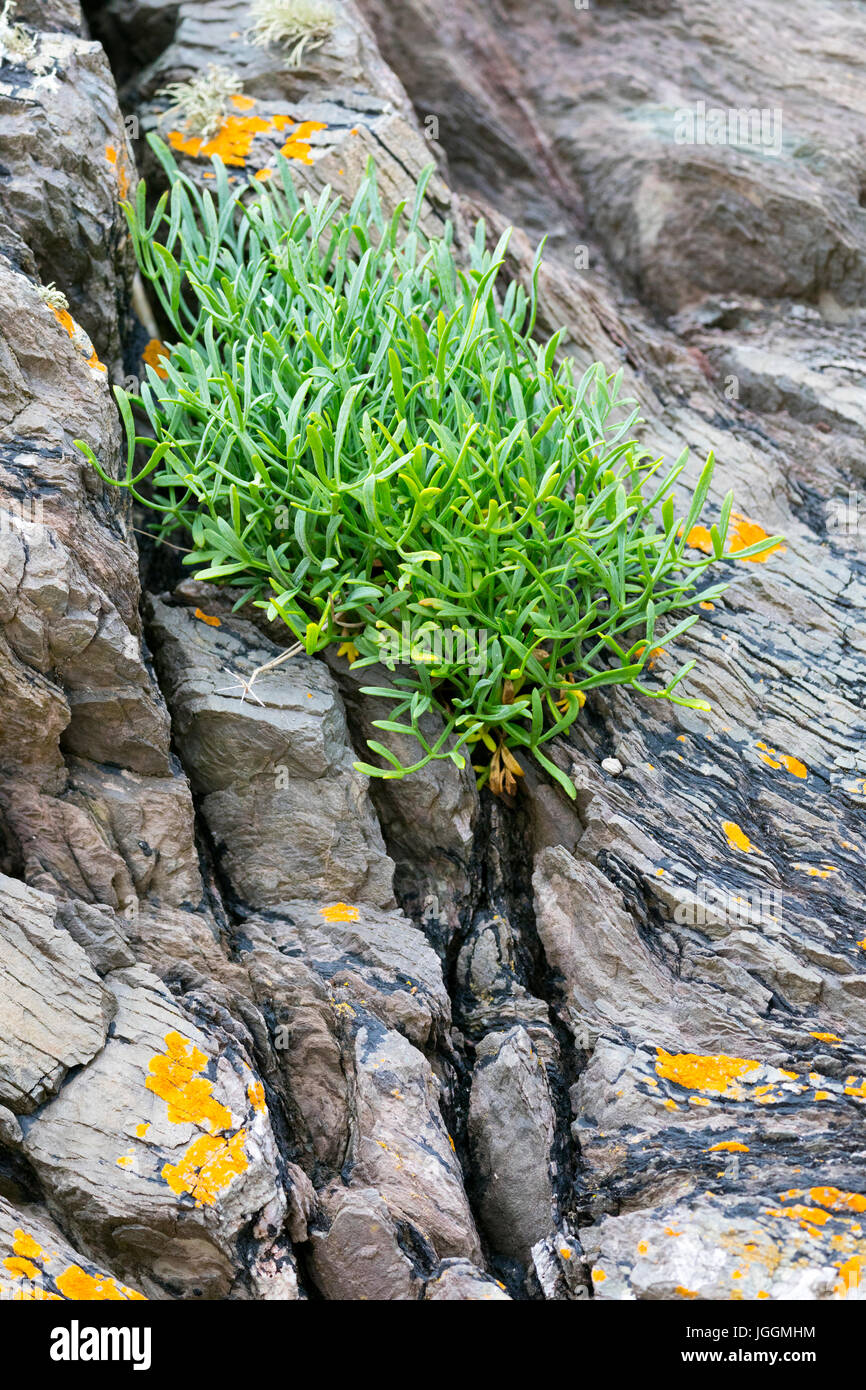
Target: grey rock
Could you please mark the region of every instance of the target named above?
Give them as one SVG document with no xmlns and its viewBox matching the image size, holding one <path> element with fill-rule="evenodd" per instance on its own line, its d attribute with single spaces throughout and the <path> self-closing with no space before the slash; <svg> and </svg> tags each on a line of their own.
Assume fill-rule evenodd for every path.
<svg viewBox="0 0 866 1390">
<path fill-rule="evenodd" d="M 137 1301 L 144 1297 L 140 1291 L 127 1285 L 92 1260 L 84 1251 L 73 1248 L 64 1234 L 43 1209 L 30 1206 L 15 1206 L 0 1195 L 0 1299 L 16 1300 L 28 1298 L 75 1301 L 101 1299 L 116 1301 Z"/>
<path fill-rule="evenodd" d="M 489 1033 L 478 1047 L 470 1099 L 468 1128 L 480 1190 L 479 1205 L 480 1218 L 487 1240 L 499 1255 L 527 1263 L 533 1246 L 555 1227 L 555 1204 L 551 1173 L 551 1155 L 555 1130 L 555 1117 L 543 1063 L 525 1030 L 517 1026 L 505 1033 Z"/>
<path fill-rule="evenodd" d="M 44 1189 L 50 1209 L 59 1215 L 65 1228 L 149 1294 L 225 1296 L 231 1291 L 241 1298 L 244 1278 L 259 1279 L 259 1297 L 287 1297 L 287 1252 L 281 1238 L 287 1201 L 277 1173 L 277 1153 L 262 1086 L 238 1044 L 191 1021 L 149 971 L 137 967 L 107 977 L 118 1005 L 109 1043 L 26 1126 L 24 1150 Z"/>
<path fill-rule="evenodd" d="M 401 1248 L 397 1226 L 386 1204 L 374 1188 L 346 1189 L 338 1186 L 322 1194 L 323 1211 L 329 1224 L 327 1230 L 312 1232 L 310 1262 L 312 1274 L 321 1293 L 331 1301 L 401 1301 L 418 1300 L 422 1286 L 410 1260 Z"/>
<path fill-rule="evenodd" d="M 512 1301 L 501 1283 L 468 1261 L 454 1259 L 441 1262 L 435 1275 L 424 1286 L 424 1299 L 430 1301 Z"/>
<path fill-rule="evenodd" d="M 82 949 L 58 923 L 57 906 L 53 899 L 0 875 L 0 952 L 4 985 L 0 1001 L 0 1101 L 18 1114 L 30 1113 L 56 1093 L 70 1069 L 87 1064 L 102 1049 L 114 1011 L 113 996 L 104 988 Z"/>
<path fill-rule="evenodd" d="M 128 326 L 133 257 L 120 203 L 136 182 L 135 165 L 107 58 L 100 45 L 70 33 L 49 32 L 37 30 L 35 55 L 0 69 L 0 140 L 4 153 L 4 219 L 30 247 L 44 283 L 55 282 L 68 299 L 73 317 L 83 325 L 104 364 L 119 374 L 121 367 L 121 338 Z M 44 18 L 63 21 L 63 14 Z"/>
<path fill-rule="evenodd" d="M 215 841 L 220 861 L 239 901 L 253 910 L 308 896 L 385 907 L 393 906 L 392 865 L 385 853 L 380 830 L 366 798 L 366 778 L 354 770 L 342 704 L 332 679 L 322 663 L 296 658 L 262 677 L 254 688 L 257 698 L 244 700 L 236 672 L 247 673 L 281 653 L 244 619 L 222 620 L 219 628 L 204 624 L 188 609 L 152 599 L 149 606 L 151 639 L 161 680 L 193 789 L 200 794 L 202 814 Z"/>
</svg>

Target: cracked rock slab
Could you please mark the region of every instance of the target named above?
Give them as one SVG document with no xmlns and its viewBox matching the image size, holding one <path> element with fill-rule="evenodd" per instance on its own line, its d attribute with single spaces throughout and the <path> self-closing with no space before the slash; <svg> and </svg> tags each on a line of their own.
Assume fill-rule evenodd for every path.
<svg viewBox="0 0 866 1390">
<path fill-rule="evenodd" d="M 103 1047 L 115 1007 L 113 996 L 102 984 L 85 953 L 58 921 L 58 906 L 53 899 L 0 874 L 0 1102 L 21 1114 L 32 1112 L 56 1093 L 70 1069 L 89 1063 Z"/>
<path fill-rule="evenodd" d="M 282 1236 L 287 1201 L 278 1174 L 277 1153 L 263 1087 L 235 1039 L 192 1021 L 146 968 L 137 967 L 107 977 L 118 1004 L 111 1036 L 102 1053 L 69 1080 L 59 1095 L 25 1123 L 23 1150 L 38 1175 L 50 1208 L 72 1235 L 150 1295 L 244 1297 L 249 1281 L 263 1298 L 292 1296 L 285 1288 L 295 1286 L 291 1253 Z"/>
<path fill-rule="evenodd" d="M 205 624 L 189 609 L 152 598 L 149 603 L 151 639 L 174 730 L 193 789 L 200 794 L 202 813 L 214 840 L 220 863 L 239 902 L 251 909 L 273 908 L 290 899 L 310 898 L 393 907 L 393 864 L 386 855 L 380 829 L 367 796 L 367 779 L 355 770 L 342 702 L 324 663 L 297 657 L 261 677 L 254 687 L 256 698 L 244 698 L 238 678 L 282 653 L 249 623 L 240 619 L 220 619 L 218 626 Z"/>
</svg>

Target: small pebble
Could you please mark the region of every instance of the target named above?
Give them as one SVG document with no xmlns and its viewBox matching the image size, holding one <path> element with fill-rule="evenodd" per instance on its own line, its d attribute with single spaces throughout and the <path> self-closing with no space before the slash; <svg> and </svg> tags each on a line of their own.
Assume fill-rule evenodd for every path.
<svg viewBox="0 0 866 1390">
<path fill-rule="evenodd" d="M 618 758 L 604 758 L 601 763 L 602 769 L 613 776 L 619 775 L 623 770 L 623 766 Z"/>
</svg>

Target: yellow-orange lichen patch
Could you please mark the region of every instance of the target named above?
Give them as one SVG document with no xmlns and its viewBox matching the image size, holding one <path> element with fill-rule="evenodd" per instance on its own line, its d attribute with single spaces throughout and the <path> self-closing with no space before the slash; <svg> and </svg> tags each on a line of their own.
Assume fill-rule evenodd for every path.
<svg viewBox="0 0 866 1390">
<path fill-rule="evenodd" d="M 863 1256 L 853 1255 L 838 1266 L 841 1278 L 841 1282 L 836 1285 L 834 1291 L 844 1298 L 853 1290 L 859 1290 L 864 1260 Z"/>
<path fill-rule="evenodd" d="M 66 1299 L 78 1301 L 146 1301 L 145 1295 L 127 1286 L 118 1283 L 110 1276 L 89 1274 L 76 1264 L 71 1264 L 55 1281 L 57 1288 Z"/>
<path fill-rule="evenodd" d="M 252 1081 L 248 1083 L 247 1092 L 248 1098 L 253 1109 L 258 1113 L 264 1113 L 266 1110 L 265 1094 L 263 1084 L 259 1081 Z"/>
<path fill-rule="evenodd" d="M 173 1123 L 191 1123 L 218 1133 L 231 1127 L 232 1113 L 212 1096 L 213 1083 L 198 1074 L 207 1066 L 208 1058 L 194 1044 L 175 1031 L 166 1034 L 166 1052 L 151 1059 L 146 1084 L 147 1088 L 166 1102 L 169 1120 Z"/>
<path fill-rule="evenodd" d="M 686 1299 L 695 1299 L 700 1297 L 699 1293 L 682 1286 L 676 1286 L 675 1293 L 680 1297 Z"/>
<path fill-rule="evenodd" d="M 246 1131 L 241 1129 L 229 1138 L 212 1135 L 202 1135 L 192 1142 L 184 1155 L 176 1165 L 166 1164 L 161 1171 L 163 1176 L 176 1195 L 188 1193 L 193 1196 L 197 1205 L 213 1205 L 234 1179 L 248 1169 L 249 1165 L 245 1150 Z"/>
<path fill-rule="evenodd" d="M 691 1054 L 670 1054 L 658 1047 L 655 1069 L 659 1076 L 689 1089 L 706 1091 L 731 1098 L 739 1098 L 741 1091 L 736 1084 L 738 1080 L 759 1069 L 760 1063 L 754 1060 L 732 1057 L 722 1054 L 714 1056 Z"/>
<path fill-rule="evenodd" d="M 800 862 L 793 863 L 794 868 L 807 873 L 810 877 L 816 877 L 824 879 L 828 878 L 830 874 L 838 872 L 838 867 L 826 863 L 821 867 Z"/>
<path fill-rule="evenodd" d="M 358 921 L 360 915 L 358 907 L 339 902 L 320 909 L 320 914 L 325 921 L 333 923 Z"/>
<path fill-rule="evenodd" d="M 17 1256 L 32 1260 L 38 1260 L 43 1263 L 50 1263 L 51 1258 L 41 1247 L 34 1237 L 20 1228 L 16 1228 L 13 1234 L 13 1252 Z"/>
<path fill-rule="evenodd" d="M 106 366 L 100 362 L 95 351 L 89 339 L 67 310 L 54 306 L 49 306 L 57 320 L 66 331 L 75 344 L 87 357 L 87 366 L 103 372 L 107 372 Z"/>
<path fill-rule="evenodd" d="M 749 1152 L 749 1146 L 737 1141 L 730 1140 L 720 1142 L 710 1147 L 707 1151 L 710 1152 L 722 1151 L 733 1152 Z"/>
<path fill-rule="evenodd" d="M 866 1212 L 866 1196 L 858 1193 L 846 1192 L 830 1186 L 818 1186 L 810 1189 L 808 1194 L 811 1200 L 821 1206 L 836 1208 L 844 1208 L 853 1212 L 861 1213 Z"/>
<path fill-rule="evenodd" d="M 711 535 L 709 529 L 701 525 L 692 527 L 689 532 L 686 541 L 687 546 L 691 548 L 698 549 L 710 555 L 713 549 Z"/>
<path fill-rule="evenodd" d="M 225 165 L 244 166 L 255 136 L 270 129 L 271 122 L 259 116 L 227 116 L 214 136 L 207 140 L 175 130 L 168 131 L 168 140 L 172 149 L 196 158 L 208 158 L 214 155 L 219 156 Z"/>
<path fill-rule="evenodd" d="M 34 1264 L 25 1258 L 12 1256 L 3 1260 L 3 1266 L 15 1279 L 25 1277 L 32 1279 L 41 1274 L 41 1270 Z"/>
<path fill-rule="evenodd" d="M 827 1032 L 813 1032 L 809 1035 L 820 1041 L 828 1043 L 841 1043 L 842 1039 L 837 1035 Z"/>
<path fill-rule="evenodd" d="M 751 546 L 769 538 L 769 533 L 756 523 L 741 514 L 732 512 L 730 518 L 731 525 L 729 533 L 728 553 L 734 555 Z M 709 529 L 701 524 L 691 528 L 686 539 L 687 546 L 707 554 L 713 554 L 712 536 Z M 781 540 L 757 555 L 744 557 L 744 562 L 764 563 L 773 552 L 787 550 Z"/>
<path fill-rule="evenodd" d="M 209 626 L 213 627 L 217 627 L 221 626 L 221 619 L 217 616 L 204 613 L 199 607 L 194 610 L 194 617 Z"/>
<path fill-rule="evenodd" d="M 776 749 L 768 747 L 766 743 L 758 741 L 755 746 L 759 751 L 758 756 L 766 764 L 775 769 L 783 767 L 792 775 L 800 779 L 806 779 L 808 775 L 808 769 L 802 761 L 791 755 L 779 753 Z"/>
<path fill-rule="evenodd" d="M 830 1214 L 819 1208 L 813 1208 L 800 1204 L 785 1208 L 767 1208 L 765 1214 L 776 1217 L 785 1217 L 797 1221 L 803 1229 L 808 1229 L 812 1226 L 823 1226 L 831 1219 Z"/>
<path fill-rule="evenodd" d="M 756 523 L 740 514 L 732 512 L 730 518 L 732 525 L 732 530 L 729 547 L 729 553 L 733 554 L 769 538 L 769 533 Z M 771 554 L 777 551 L 785 552 L 786 548 L 781 541 L 769 547 L 761 553 L 753 556 L 745 557 L 744 563 L 765 563 Z"/>
<path fill-rule="evenodd" d="M 722 827 L 729 847 L 738 849 L 745 853 L 751 852 L 754 847 L 748 836 L 736 822 L 730 821 L 722 821 Z"/>
<path fill-rule="evenodd" d="M 314 132 L 327 129 L 326 123 L 315 121 L 296 122 L 289 113 L 279 113 L 270 118 L 252 114 L 226 117 L 215 134 L 207 140 L 176 130 L 168 131 L 168 141 L 172 148 L 195 158 L 208 158 L 217 154 L 226 165 L 244 166 L 249 155 L 256 136 L 272 130 L 288 135 L 280 151 L 286 158 L 295 159 L 310 166 L 313 162 L 310 149 L 310 137 Z M 231 99 L 237 110 L 251 112 L 255 104 L 251 98 L 238 94 Z"/>
<path fill-rule="evenodd" d="M 600 1283 L 606 1280 L 606 1274 L 601 1268 L 597 1268 L 592 1271 L 592 1279 L 594 1283 Z"/>
<path fill-rule="evenodd" d="M 162 363 L 162 359 L 168 359 L 170 354 L 162 341 L 156 338 L 151 338 L 142 353 L 142 362 L 152 367 L 160 379 L 166 379 L 168 374 Z"/>
<path fill-rule="evenodd" d="M 305 164 L 312 165 L 313 161 L 310 150 L 310 137 L 313 132 L 327 128 L 324 123 L 312 121 L 301 122 L 291 133 L 279 152 L 287 158 L 296 159 Z"/>
<path fill-rule="evenodd" d="M 114 145 L 105 145 L 105 155 L 108 162 L 114 166 L 116 170 L 118 189 L 121 199 L 126 199 L 129 193 L 130 180 L 125 151 L 119 150 Z"/>
</svg>

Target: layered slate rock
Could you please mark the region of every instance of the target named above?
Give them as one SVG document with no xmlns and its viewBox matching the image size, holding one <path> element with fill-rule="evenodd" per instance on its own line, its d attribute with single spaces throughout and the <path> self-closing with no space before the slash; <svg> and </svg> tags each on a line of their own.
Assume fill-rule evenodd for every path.
<svg viewBox="0 0 866 1390">
<path fill-rule="evenodd" d="M 393 905 L 392 864 L 385 852 L 380 830 L 366 796 L 367 779 L 355 770 L 342 704 L 331 676 L 322 663 L 296 658 L 259 677 L 249 698 L 238 675 L 249 678 L 256 668 L 281 655 L 281 650 L 243 619 L 217 619 L 218 626 L 196 617 L 194 610 L 153 599 L 149 606 L 151 639 L 185 764 L 223 868 L 240 903 L 255 909 L 310 896 L 389 907 Z"/>
<path fill-rule="evenodd" d="M 555 1133 L 555 1115 L 542 1059 L 534 1049 L 525 1030 L 517 1026 L 506 1033 L 488 1033 L 476 1051 L 469 1110 L 469 1129 L 476 1179 L 480 1187 L 479 1210 L 485 1233 L 497 1254 L 528 1265 L 532 1247 L 555 1228 L 555 1197 L 549 1168 Z"/>
<path fill-rule="evenodd" d="M 58 1227 L 39 1210 L 28 1206 L 17 1207 L 0 1197 L 0 1299 L 14 1301 L 136 1301 L 145 1298 L 142 1293 L 126 1284 L 71 1246 Z"/>
<path fill-rule="evenodd" d="M 176 1296 L 292 1298 L 297 1288 L 290 1243 L 284 1233 L 286 1203 L 264 1089 L 236 1037 L 191 1020 L 147 969 L 135 967 L 105 977 L 118 1004 L 110 1040 L 97 1059 L 69 1080 L 59 1095 L 24 1125 L 23 1151 L 38 1175 L 50 1206 L 70 1232 L 149 1293 Z"/>
<path fill-rule="evenodd" d="M 0 69 L 0 143 L 3 149 L 3 222 L 29 246 L 43 283 L 55 282 L 68 299 L 72 314 L 90 336 L 102 361 L 121 375 L 122 339 L 128 331 L 134 259 L 120 202 L 132 192 L 136 178 L 135 163 L 106 55 L 100 44 L 78 36 L 82 21 L 78 4 L 17 7 L 13 16 L 21 31 L 21 42 L 11 50 L 7 46 Z"/>
<path fill-rule="evenodd" d="M 19 1114 L 32 1112 L 55 1093 L 71 1069 L 85 1065 L 102 1049 L 115 1008 L 114 996 L 101 984 L 84 951 L 57 922 L 59 905 L 52 899 L 0 874 L 0 1076 L 0 1102 Z"/>
<path fill-rule="evenodd" d="M 140 897 L 196 905 L 202 897 L 189 788 L 169 756 L 169 718 L 149 666 L 137 609 L 139 587 L 134 545 L 123 511 L 113 511 L 119 495 L 104 489 L 72 442 L 86 439 L 110 470 L 119 463 L 120 427 L 104 373 L 89 365 L 56 312 L 41 298 L 33 281 L 7 261 L 0 264 L 0 304 L 3 340 L 0 362 L 0 749 L 0 817 L 3 864 L 40 889 L 133 912 Z"/>
</svg>

